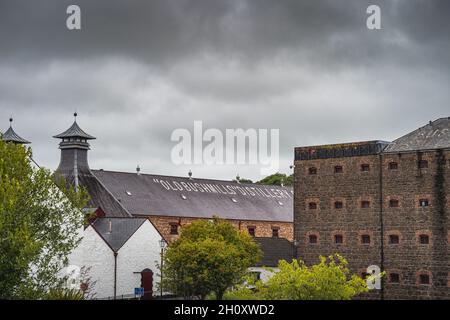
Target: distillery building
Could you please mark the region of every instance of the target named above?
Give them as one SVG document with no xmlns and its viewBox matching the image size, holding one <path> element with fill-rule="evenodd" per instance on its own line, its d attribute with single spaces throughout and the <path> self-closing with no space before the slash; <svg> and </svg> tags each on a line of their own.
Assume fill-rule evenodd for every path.
<svg viewBox="0 0 450 320">
<path fill-rule="evenodd" d="M 100 169 L 94 170 L 90 168 L 88 162 L 89 142 L 95 138 L 81 129 L 75 118 L 73 124 L 64 132 L 53 137 L 60 139 L 61 160 L 56 172 L 77 188 L 81 186 L 86 188 L 91 198 L 89 207 L 107 217 L 136 217 L 149 219 L 166 240 L 170 242 L 178 237 L 183 226 L 197 219 L 211 219 L 214 215 L 227 220 L 241 230 L 245 230 L 255 237 L 272 237 L 293 240 L 293 192 L 291 187 L 261 185 L 197 178 L 190 174 L 186 177 L 176 177 L 142 173 L 138 167 L 135 172 L 117 172 Z"/>
<path fill-rule="evenodd" d="M 450 118 L 440 118 L 391 142 L 373 141 L 302 147 L 295 148 L 294 191 L 294 229 L 297 257 L 309 264 L 317 263 L 319 255 L 342 254 L 348 261 L 352 271 L 364 276 L 369 265 L 377 265 L 387 273 L 382 279 L 382 290 L 372 290 L 367 297 L 387 299 L 450 299 L 450 224 L 449 220 L 450 186 Z"/>
</svg>

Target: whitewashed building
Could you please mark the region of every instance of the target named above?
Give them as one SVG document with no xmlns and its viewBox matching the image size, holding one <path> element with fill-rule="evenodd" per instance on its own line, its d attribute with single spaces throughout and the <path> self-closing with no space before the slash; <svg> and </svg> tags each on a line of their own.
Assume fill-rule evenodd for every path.
<svg viewBox="0 0 450 320">
<path fill-rule="evenodd" d="M 150 297 L 157 289 L 157 284 L 160 280 L 157 265 L 161 261 L 160 244 L 161 236 L 148 219 L 142 218 L 125 218 L 110 217 L 106 218 L 98 218 L 83 231 L 83 237 L 79 245 L 70 256 L 69 263 L 71 270 L 84 267 L 89 270 L 88 275 L 91 279 L 92 285 L 89 292 L 94 294 L 95 299 L 117 299 L 133 297 L 135 288 L 144 287 L 145 297 Z"/>
</svg>

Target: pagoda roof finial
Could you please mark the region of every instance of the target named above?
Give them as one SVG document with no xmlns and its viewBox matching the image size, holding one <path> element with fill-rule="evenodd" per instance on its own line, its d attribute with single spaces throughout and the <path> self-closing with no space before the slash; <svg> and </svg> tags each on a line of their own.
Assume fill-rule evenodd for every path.
<svg viewBox="0 0 450 320">
<path fill-rule="evenodd" d="M 10 125 L 10 126 L 8 130 L 3 134 L 2 139 L 3 140 L 6 142 L 11 142 L 19 144 L 30 144 L 31 142 L 21 137 L 14 131 L 12 127 L 13 118 L 11 115 L 9 119 Z"/>
<path fill-rule="evenodd" d="M 62 133 L 61 133 L 52 137 L 61 139 L 70 138 L 80 138 L 88 140 L 92 140 L 96 138 L 88 134 L 79 127 L 76 121 L 76 117 L 78 116 L 77 112 L 74 112 L 74 121 L 71 127 Z"/>
</svg>

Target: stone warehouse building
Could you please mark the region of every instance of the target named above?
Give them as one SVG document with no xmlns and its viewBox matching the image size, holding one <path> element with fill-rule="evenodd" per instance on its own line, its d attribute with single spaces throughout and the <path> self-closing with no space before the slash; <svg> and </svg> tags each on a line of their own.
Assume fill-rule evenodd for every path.
<svg viewBox="0 0 450 320">
<path fill-rule="evenodd" d="M 121 217 L 147 217 L 168 242 L 177 238 L 182 227 L 197 219 L 211 219 L 214 215 L 227 220 L 241 230 L 246 230 L 255 237 L 280 237 L 293 241 L 293 188 L 286 187 L 249 184 L 189 177 L 175 177 L 141 173 L 139 167 L 133 172 L 118 172 L 90 169 L 88 162 L 89 141 L 95 138 L 82 130 L 75 121 L 69 129 L 54 137 L 60 139 L 61 158 L 57 173 L 76 187 L 82 186 L 86 188 L 91 197 L 90 207 L 96 209 L 102 216 Z"/>
<path fill-rule="evenodd" d="M 369 265 L 377 265 L 387 273 L 382 282 L 382 289 L 370 292 L 371 298 L 394 299 L 450 299 L 450 218 L 450 118 L 440 118 L 392 142 L 374 141 L 304 147 L 295 148 L 294 195 L 294 228 L 297 256 L 308 264 L 317 263 L 319 255 L 342 254 L 349 261 L 352 271 L 363 275 Z"/>
</svg>

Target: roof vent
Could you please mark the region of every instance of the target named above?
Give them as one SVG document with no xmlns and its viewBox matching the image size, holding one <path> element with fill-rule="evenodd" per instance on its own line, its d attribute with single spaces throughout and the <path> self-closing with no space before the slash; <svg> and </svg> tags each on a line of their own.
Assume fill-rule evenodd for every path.
<svg viewBox="0 0 450 320">
<path fill-rule="evenodd" d="M 139 165 L 137 165 L 136 170 L 137 175 L 140 175 L 140 170 L 141 170 Z"/>
<path fill-rule="evenodd" d="M 283 202 L 279 201 L 278 200 L 278 204 L 281 206 L 283 206 Z"/>
<path fill-rule="evenodd" d="M 231 201 L 235 203 L 237 203 L 237 200 L 235 198 L 231 198 Z"/>
<path fill-rule="evenodd" d="M 190 169 L 188 173 L 189 179 L 193 179 L 192 176 L 192 172 Z"/>
<path fill-rule="evenodd" d="M 187 198 L 184 194 L 181 194 L 181 198 L 184 200 L 188 199 Z"/>
<path fill-rule="evenodd" d="M 111 234 L 112 232 L 112 222 L 110 218 L 108 222 L 109 224 L 108 229 L 108 233 Z"/>
<path fill-rule="evenodd" d="M 236 182 L 239 183 L 240 183 L 240 177 L 238 173 L 236 177 Z"/>
<path fill-rule="evenodd" d="M 126 193 L 128 196 L 132 196 L 132 193 L 130 191 L 126 191 Z"/>
</svg>

